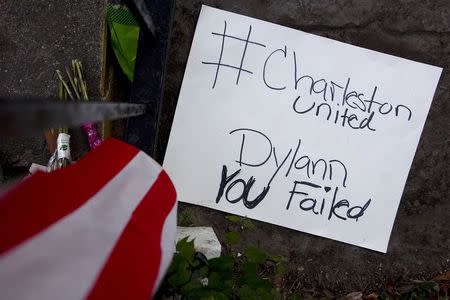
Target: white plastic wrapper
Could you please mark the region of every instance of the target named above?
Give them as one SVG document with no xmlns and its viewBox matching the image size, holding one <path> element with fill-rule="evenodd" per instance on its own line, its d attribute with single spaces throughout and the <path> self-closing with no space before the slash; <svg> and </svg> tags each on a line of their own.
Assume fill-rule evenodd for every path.
<svg viewBox="0 0 450 300">
<path fill-rule="evenodd" d="M 72 160 L 71 161 L 70 144 L 70 135 L 69 135 L 65 133 L 59 133 L 58 137 L 57 138 L 57 145 L 55 153 L 51 157 L 47 166 L 48 171 L 50 171 L 65 167 L 71 164 Z"/>
</svg>

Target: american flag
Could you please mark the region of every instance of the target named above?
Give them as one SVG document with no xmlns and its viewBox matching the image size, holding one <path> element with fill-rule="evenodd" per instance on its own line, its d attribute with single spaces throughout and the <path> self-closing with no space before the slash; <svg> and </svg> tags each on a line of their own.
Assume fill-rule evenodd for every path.
<svg viewBox="0 0 450 300">
<path fill-rule="evenodd" d="M 165 171 L 146 154 L 131 146 L 115 139 L 110 139 L 69 167 L 49 173 L 38 172 L 5 193 L 0 200 L 0 299 L 151 299 L 161 281 L 174 253 L 176 232 L 176 194 L 172 183 Z"/>
</svg>

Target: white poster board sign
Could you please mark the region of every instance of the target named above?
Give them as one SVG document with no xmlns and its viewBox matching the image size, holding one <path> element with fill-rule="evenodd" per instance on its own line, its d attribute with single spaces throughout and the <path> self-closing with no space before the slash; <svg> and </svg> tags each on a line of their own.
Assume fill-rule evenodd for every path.
<svg viewBox="0 0 450 300">
<path fill-rule="evenodd" d="M 182 85 L 164 164 L 176 187 L 179 200 L 263 221 L 379 251 L 386 252 L 390 234 L 406 180 L 442 69 L 428 65 L 380 53 L 255 19 L 209 7 L 203 6 L 199 17 Z"/>
</svg>

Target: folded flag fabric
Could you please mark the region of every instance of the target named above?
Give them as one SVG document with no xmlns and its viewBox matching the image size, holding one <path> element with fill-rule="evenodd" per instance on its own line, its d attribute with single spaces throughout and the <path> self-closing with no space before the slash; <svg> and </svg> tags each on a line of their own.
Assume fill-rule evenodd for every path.
<svg viewBox="0 0 450 300">
<path fill-rule="evenodd" d="M 109 139 L 76 163 L 66 168 L 49 173 L 39 172 L 29 177 L 0 198 L 0 288 L 1 299 L 150 299 L 157 289 L 170 262 L 175 249 L 176 227 L 176 194 L 172 183 L 165 171 L 146 154 L 127 144 L 114 139 Z"/>
</svg>

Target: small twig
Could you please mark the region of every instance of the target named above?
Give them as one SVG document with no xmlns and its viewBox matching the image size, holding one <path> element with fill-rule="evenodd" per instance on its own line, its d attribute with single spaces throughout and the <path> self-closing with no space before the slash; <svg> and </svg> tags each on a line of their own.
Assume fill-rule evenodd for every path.
<svg viewBox="0 0 450 300">
<path fill-rule="evenodd" d="M 60 79 L 59 86 L 59 96 L 60 100 L 65 101 L 67 100 L 67 91 L 64 87 L 64 82 L 61 80 Z M 61 127 L 60 129 L 59 127 L 59 132 L 62 133 L 68 133 L 68 128 L 66 127 Z"/>
<path fill-rule="evenodd" d="M 77 81 L 76 77 L 74 78 L 73 79 L 68 69 L 66 67 L 66 72 L 68 76 L 70 82 L 73 90 L 75 92 L 77 100 L 78 99 L 80 99 L 80 95 L 78 91 L 77 85 L 76 79 Z"/>
<path fill-rule="evenodd" d="M 89 100 L 87 93 L 87 84 L 83 74 L 82 65 L 81 61 L 77 60 L 75 60 L 75 64 L 78 75 L 78 77 L 80 81 L 80 91 L 82 94 L 84 98 L 84 100 Z"/>
<path fill-rule="evenodd" d="M 64 86 L 65 90 L 70 98 L 70 99 L 74 100 L 74 98 L 71 92 L 70 93 L 70 89 L 66 82 L 63 78 L 60 71 L 58 70 L 56 70 L 56 75 L 57 73 L 58 78 L 62 84 Z"/>
</svg>

